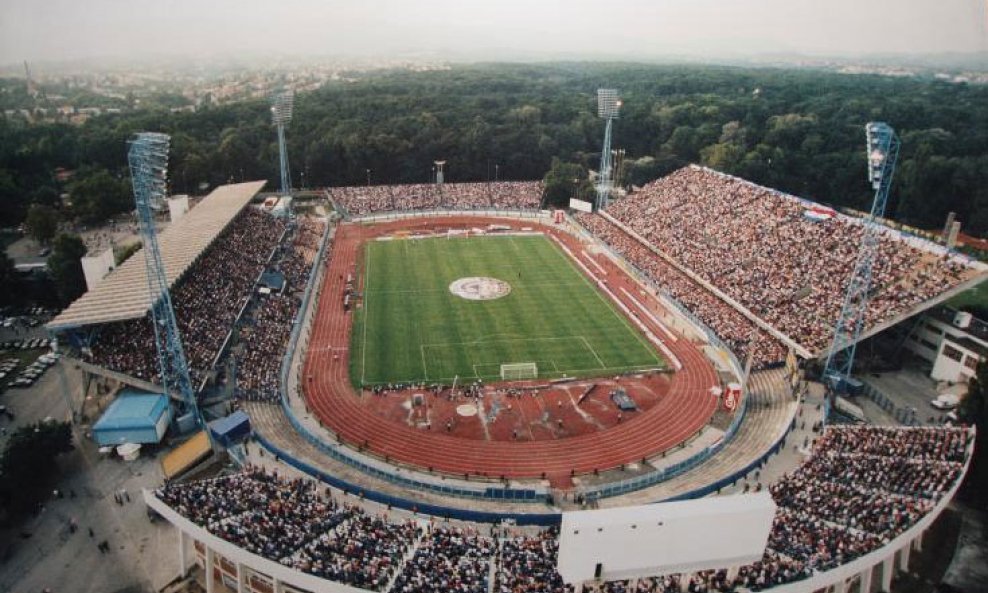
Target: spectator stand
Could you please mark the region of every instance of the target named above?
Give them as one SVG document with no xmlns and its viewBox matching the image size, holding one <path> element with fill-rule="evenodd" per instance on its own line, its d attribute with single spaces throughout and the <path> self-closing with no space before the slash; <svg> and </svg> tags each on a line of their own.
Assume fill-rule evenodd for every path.
<svg viewBox="0 0 988 593">
<path fill-rule="evenodd" d="M 241 324 L 244 314 L 255 299 L 255 294 L 260 283 L 272 261 L 281 248 L 287 235 L 292 231 L 292 226 L 286 225 L 271 250 L 263 267 L 254 280 L 250 287 L 248 295 L 239 309 L 222 343 L 205 372 L 196 392 L 201 397 L 209 380 L 209 375 L 216 367 L 222 358 L 226 355 L 235 327 Z"/>
<path fill-rule="evenodd" d="M 245 473 L 203 482 L 175 485 L 144 493 L 146 504 L 178 529 L 180 571 L 184 574 L 189 565 L 188 540 L 194 541 L 208 575 L 218 566 L 243 591 L 289 591 L 286 586 L 318 591 L 351 593 L 360 590 L 344 583 L 357 581 L 372 584 L 369 589 L 400 591 L 395 585 L 442 582 L 455 577 L 463 567 L 475 587 L 481 583 L 485 557 L 493 564 L 495 591 L 560 592 L 574 589 L 563 584 L 554 568 L 558 547 L 555 531 L 546 529 L 536 536 L 514 534 L 500 539 L 496 555 L 491 542 L 473 532 L 441 527 L 423 538 L 409 523 L 374 519 L 363 510 L 322 497 L 311 482 L 287 479 L 250 469 Z M 751 565 L 663 577 L 668 582 L 697 584 L 690 591 L 718 590 L 724 593 L 770 589 L 779 593 L 807 593 L 831 589 L 840 593 L 859 583 L 859 591 L 889 590 L 895 570 L 907 570 L 911 552 L 922 545 L 922 535 L 951 502 L 966 474 L 974 447 L 975 430 L 944 428 L 917 429 L 876 427 L 828 428 L 808 461 L 770 488 L 778 508 L 763 559 Z M 367 579 L 345 572 L 337 573 L 344 582 L 313 580 L 311 572 L 325 573 L 309 561 L 321 557 L 339 564 L 364 558 L 376 565 L 385 554 L 393 558 L 386 578 Z M 610 582 L 593 590 L 627 591 L 628 582 Z M 642 579 L 643 591 L 670 591 L 655 587 L 655 579 Z M 321 546 L 333 556 L 310 556 Z"/>
<path fill-rule="evenodd" d="M 466 215 L 479 217 L 520 219 L 547 220 L 550 214 L 546 211 L 519 209 L 482 210 L 445 209 L 396 212 L 387 212 L 356 216 L 351 217 L 351 222 L 364 223 L 385 222 L 390 221 L 421 218 L 422 219 L 450 217 L 456 217 Z"/>
<path fill-rule="evenodd" d="M 638 241 L 644 246 L 708 291 L 738 311 L 759 327 L 787 346 L 794 349 L 799 355 L 805 358 L 810 358 L 813 354 L 789 337 L 779 331 L 732 298 L 711 284 L 658 249 L 636 232 L 604 211 L 600 211 L 596 214 L 607 220 Z"/>
<path fill-rule="evenodd" d="M 500 211 L 537 210 L 542 202 L 544 188 L 541 182 L 523 182 L 489 181 L 485 183 L 459 183 L 358 186 L 328 188 L 327 195 L 336 208 L 350 220 L 386 212 L 397 212 L 484 211 L 489 210 Z"/>
</svg>

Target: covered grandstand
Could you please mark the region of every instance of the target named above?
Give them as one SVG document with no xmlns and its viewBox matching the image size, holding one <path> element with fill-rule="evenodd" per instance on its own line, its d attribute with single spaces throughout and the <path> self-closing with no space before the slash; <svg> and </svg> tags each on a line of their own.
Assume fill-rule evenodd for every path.
<svg viewBox="0 0 988 593">
<path fill-rule="evenodd" d="M 577 214 L 578 222 L 700 317 L 734 346 L 738 354 L 755 353 L 756 366 L 777 363 L 789 348 L 806 359 L 825 356 L 855 262 L 865 221 L 833 211 L 818 204 L 703 167 L 690 165 L 655 181 L 597 214 Z M 988 266 L 925 239 L 883 226 L 862 340 L 914 316 L 988 278 Z"/>
<path fill-rule="evenodd" d="M 253 181 L 243 183 L 220 186 L 203 199 L 189 214 L 170 226 L 159 235 L 160 249 L 170 288 L 180 279 L 262 188 L 266 181 Z M 149 312 L 151 303 L 159 295 L 149 295 L 146 266 L 142 252 L 131 257 L 93 289 L 80 297 L 47 325 L 48 330 L 56 333 L 80 327 L 141 318 Z"/>
</svg>

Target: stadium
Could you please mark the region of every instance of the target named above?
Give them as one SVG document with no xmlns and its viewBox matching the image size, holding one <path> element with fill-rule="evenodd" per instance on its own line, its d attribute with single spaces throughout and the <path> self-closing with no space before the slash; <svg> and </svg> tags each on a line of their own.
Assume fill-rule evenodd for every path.
<svg viewBox="0 0 988 593">
<path fill-rule="evenodd" d="M 224 388 L 250 420 L 252 441 L 230 451 L 243 468 L 206 479 L 179 477 L 144 495 L 146 505 L 177 528 L 179 573 L 197 564 L 207 576 L 205 589 L 249 591 L 744 591 L 887 591 L 961 484 L 972 454 L 973 429 L 824 425 L 822 404 L 809 393 L 802 368 L 826 356 L 865 229 L 863 220 L 703 167 L 688 165 L 593 213 L 542 210 L 542 185 L 531 182 L 457 183 L 329 188 L 324 195 L 333 213 L 314 208 L 285 220 L 252 205 L 264 182 L 220 186 L 161 234 L 161 254 L 193 383 L 200 394 Z M 147 268 L 139 257 L 129 260 L 48 324 L 75 363 L 89 374 L 160 394 Z M 882 226 L 862 338 L 889 330 L 985 279 L 985 265 L 923 239 Z M 705 544 L 695 551 L 661 547 L 700 533 Z M 689 518 L 699 502 L 714 526 Z"/>
</svg>

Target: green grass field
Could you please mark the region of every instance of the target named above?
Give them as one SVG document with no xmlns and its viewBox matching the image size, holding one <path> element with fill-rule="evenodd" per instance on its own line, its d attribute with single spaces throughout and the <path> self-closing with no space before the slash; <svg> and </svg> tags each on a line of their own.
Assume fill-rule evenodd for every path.
<svg viewBox="0 0 988 593">
<path fill-rule="evenodd" d="M 974 308 L 981 311 L 988 310 L 988 282 L 984 282 L 951 298 L 947 304 L 958 309 Z"/>
<path fill-rule="evenodd" d="M 488 381 L 500 379 L 501 363 L 536 362 L 540 378 L 605 375 L 636 369 L 666 367 L 665 361 L 578 269 L 557 246 L 541 235 L 468 238 L 401 239 L 367 242 L 363 256 L 365 280 L 364 306 L 357 311 L 351 342 L 351 377 L 356 386 L 395 382 L 452 382 L 457 375 L 461 381 L 481 378 Z M 488 276 L 510 283 L 511 293 L 499 299 L 473 302 L 452 294 L 448 287 L 454 280 L 470 276 Z"/>
</svg>

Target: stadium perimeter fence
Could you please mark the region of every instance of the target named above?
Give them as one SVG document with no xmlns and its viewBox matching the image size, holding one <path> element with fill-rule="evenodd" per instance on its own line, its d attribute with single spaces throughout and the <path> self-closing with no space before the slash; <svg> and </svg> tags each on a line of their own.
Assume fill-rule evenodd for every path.
<svg viewBox="0 0 988 593">
<path fill-rule="evenodd" d="M 367 456 L 353 456 L 345 445 L 334 446 L 313 433 L 295 415 L 288 400 L 290 391 L 289 378 L 303 329 L 310 314 L 333 228 L 331 222 L 326 229 L 295 320 L 280 372 L 281 407 L 293 429 L 321 452 L 368 475 L 396 485 L 443 495 L 492 501 L 551 503 L 551 494 L 543 488 L 518 488 L 444 483 L 439 479 L 431 481 L 401 473 L 401 469 Z M 255 437 L 259 443 L 284 462 L 313 477 L 344 491 L 356 493 L 372 501 L 408 510 L 468 521 L 481 522 L 512 520 L 521 525 L 553 526 L 559 523 L 561 515 L 556 513 L 493 512 L 470 510 L 441 505 L 428 504 L 374 490 L 330 474 L 296 458 L 291 452 L 283 450 L 255 430 Z M 589 500 L 615 496 L 651 486 L 674 477 L 696 467 L 720 451 L 735 435 L 746 413 L 749 399 L 745 393 L 737 412 L 722 439 L 682 462 L 645 475 L 600 486 L 582 491 Z M 655 285 L 647 276 L 599 241 L 594 241 L 605 249 L 640 280 L 659 294 L 706 336 L 710 344 L 725 352 L 738 377 L 742 376 L 742 368 L 736 356 L 714 332 L 669 294 Z M 547 217 L 548 211 L 496 210 L 459 211 L 432 210 L 404 213 L 391 213 L 355 218 L 355 222 L 387 221 L 414 218 L 457 217 L 467 216 L 510 217 L 535 220 Z M 791 425 L 774 445 L 745 467 L 711 484 L 676 496 L 667 500 L 677 500 L 701 497 L 740 479 L 780 449 Z M 576 229 L 590 240 L 594 238 L 570 218 L 571 226 L 566 230 Z"/>
</svg>

